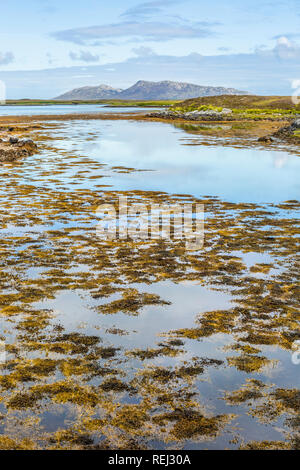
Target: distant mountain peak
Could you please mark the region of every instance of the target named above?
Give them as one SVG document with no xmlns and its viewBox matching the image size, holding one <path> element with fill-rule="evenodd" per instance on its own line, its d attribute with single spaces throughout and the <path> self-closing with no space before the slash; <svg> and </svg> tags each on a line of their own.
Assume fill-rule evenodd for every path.
<svg viewBox="0 0 300 470">
<path fill-rule="evenodd" d="M 117 89 L 105 84 L 101 84 L 97 86 L 86 86 L 74 89 L 63 94 L 53 99 L 60 100 L 96 100 L 117 98 L 122 89 Z"/>
<path fill-rule="evenodd" d="M 72 90 L 54 98 L 58 100 L 90 100 L 113 99 L 136 100 L 182 100 L 206 96 L 214 96 L 227 94 L 234 95 L 248 94 L 247 92 L 238 90 L 232 88 L 205 86 L 182 82 L 178 82 L 166 80 L 157 82 L 143 80 L 139 80 L 133 85 L 125 90 L 117 89 L 107 85 L 91 86 L 93 87 L 86 86 Z"/>
</svg>

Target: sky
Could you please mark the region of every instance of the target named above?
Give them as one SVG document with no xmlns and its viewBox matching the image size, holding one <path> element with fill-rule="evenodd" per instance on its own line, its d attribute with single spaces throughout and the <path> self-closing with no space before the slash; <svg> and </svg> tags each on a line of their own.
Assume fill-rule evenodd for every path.
<svg viewBox="0 0 300 470">
<path fill-rule="evenodd" d="M 6 86 L 7 98 L 51 98 L 71 89 L 82 86 L 106 84 L 118 88 L 127 88 L 139 80 L 172 80 L 212 86 L 227 86 L 259 94 L 274 94 L 291 95 L 293 82 L 300 79 L 300 0 L 265 1 L 261 0 L 157 0 L 141 2 L 137 0 L 11 0 L 1 4 L 0 51 L 0 79 Z"/>
</svg>

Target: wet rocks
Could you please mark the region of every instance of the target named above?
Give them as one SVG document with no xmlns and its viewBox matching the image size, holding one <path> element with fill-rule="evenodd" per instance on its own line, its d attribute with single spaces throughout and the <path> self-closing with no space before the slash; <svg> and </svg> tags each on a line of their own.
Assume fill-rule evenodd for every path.
<svg viewBox="0 0 300 470">
<path fill-rule="evenodd" d="M 33 140 L 28 138 L 24 139 L 20 139 L 12 135 L 7 142 L 1 139 L 0 144 L 0 162 L 9 162 L 14 161 L 26 156 L 33 155 L 37 151 L 37 147 Z"/>
<path fill-rule="evenodd" d="M 35 144 L 34 143 L 33 140 L 28 138 L 24 139 L 20 139 L 14 136 L 9 138 L 9 143 L 15 145 L 13 144 L 18 144 L 18 146 L 31 145 Z"/>
<path fill-rule="evenodd" d="M 270 136 L 263 136 L 259 138 L 258 137 L 258 142 L 266 143 L 270 143 L 274 141 L 274 139 Z"/>
<path fill-rule="evenodd" d="M 272 137 L 280 138 L 283 139 L 296 140 L 298 144 L 299 138 L 296 134 L 297 130 L 299 133 L 300 129 L 300 119 L 296 119 L 288 126 L 283 127 L 273 134 Z"/>
<path fill-rule="evenodd" d="M 290 128 L 292 131 L 299 130 L 300 128 L 300 119 L 296 119 L 291 125 Z"/>
</svg>

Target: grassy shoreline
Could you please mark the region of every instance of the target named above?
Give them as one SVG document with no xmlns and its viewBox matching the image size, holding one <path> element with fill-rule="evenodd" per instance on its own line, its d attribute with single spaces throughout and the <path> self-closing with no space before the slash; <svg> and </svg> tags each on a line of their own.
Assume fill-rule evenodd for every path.
<svg viewBox="0 0 300 470">
<path fill-rule="evenodd" d="M 63 105 L 105 105 L 111 107 L 165 107 L 174 105 L 180 102 L 180 100 L 160 100 L 156 101 L 152 100 L 110 100 L 49 100 L 27 99 L 22 99 L 18 100 L 6 100 L 6 104 L 2 106 L 40 106 Z"/>
<path fill-rule="evenodd" d="M 49 121 L 94 120 L 124 120 L 147 121 L 167 123 L 180 127 L 189 132 L 212 136 L 221 139 L 241 137 L 249 141 L 265 138 L 270 141 L 275 133 L 275 139 L 298 145 L 300 137 L 299 131 L 292 133 L 281 133 L 282 128 L 289 126 L 300 114 L 300 105 L 293 104 L 291 97 L 283 96 L 228 95 L 219 96 L 203 97 L 181 101 L 137 101 L 103 100 L 71 101 L 45 100 L 8 100 L 6 105 L 25 106 L 36 106 L 98 104 L 113 108 L 124 107 L 138 108 L 147 107 L 168 107 L 168 111 L 164 113 L 156 112 L 152 113 L 130 112 L 118 113 L 113 111 L 106 113 L 88 113 L 50 114 L 26 116 L 2 116 L 0 111 L 0 126 L 3 130 L 6 126 L 36 122 Z M 205 114 L 196 117 L 190 112 L 199 111 Z M 221 114 L 225 107 L 230 114 Z"/>
<path fill-rule="evenodd" d="M 183 100 L 123 100 L 113 99 L 79 100 L 34 99 L 9 99 L 4 106 L 40 106 L 63 105 L 106 105 L 110 107 L 170 107 L 182 110 L 188 109 L 193 110 L 205 107 L 218 108 L 229 108 L 237 112 L 241 111 L 245 112 L 250 110 L 260 112 L 268 112 L 271 114 L 278 111 L 294 113 L 300 113 L 300 105 L 295 105 L 290 96 L 273 96 L 251 95 L 219 95 L 217 96 L 208 96 Z"/>
<path fill-rule="evenodd" d="M 107 121 L 120 120 L 124 120 L 144 122 L 153 122 L 171 125 L 177 128 L 181 128 L 188 133 L 198 134 L 204 136 L 217 138 L 220 143 L 222 142 L 227 145 L 229 141 L 233 141 L 242 143 L 246 145 L 262 144 L 257 140 L 276 133 L 286 126 L 290 125 L 290 120 L 247 120 L 225 121 L 190 121 L 180 118 L 169 119 L 149 116 L 143 113 L 101 113 L 97 114 L 85 113 L 83 114 L 38 115 L 28 116 L 0 116 L 0 131 L 14 135 L 16 132 L 17 136 L 25 132 L 28 137 L 31 131 L 47 123 L 53 122 L 85 120 L 103 120 Z M 283 136 L 278 139 L 287 144 L 297 144 L 299 138 L 293 141 L 289 140 Z"/>
</svg>

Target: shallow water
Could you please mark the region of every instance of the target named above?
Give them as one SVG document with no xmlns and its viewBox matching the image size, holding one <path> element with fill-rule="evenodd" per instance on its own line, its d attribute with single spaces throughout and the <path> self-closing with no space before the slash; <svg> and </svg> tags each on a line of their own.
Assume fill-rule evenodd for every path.
<svg viewBox="0 0 300 470">
<path fill-rule="evenodd" d="M 155 108 L 139 107 L 135 108 L 129 107 L 111 107 L 104 105 L 95 104 L 85 105 L 58 105 L 38 105 L 34 106 L 10 105 L 0 106 L 0 116 L 23 116 L 27 115 L 31 116 L 38 115 L 50 115 L 73 114 L 105 113 L 129 113 L 158 110 L 161 108 Z"/>
<path fill-rule="evenodd" d="M 1 337 L 6 347 L 6 361 L 1 365 L 0 448 L 156 448 L 215 449 L 252 447 L 295 448 L 299 441 L 299 366 L 292 359 L 299 333 L 298 246 L 299 236 L 299 156 L 295 153 L 251 146 L 236 148 L 235 142 L 224 147 L 215 139 L 198 137 L 197 145 L 185 145 L 193 136 L 168 124 L 143 122 L 90 120 L 46 124 L 35 136 L 41 152 L 13 165 L 8 163 L 0 168 L 1 186 L 0 317 Z M 187 251 L 184 240 L 104 240 L 96 236 L 97 208 L 100 204 L 116 202 L 120 195 L 127 196 L 130 203 L 178 205 L 184 201 L 205 204 L 205 244 L 200 251 Z"/>
<path fill-rule="evenodd" d="M 300 184 L 298 176 L 300 172 L 300 160 L 298 156 L 287 151 L 280 151 L 251 147 L 238 148 L 219 145 L 212 137 L 210 146 L 200 144 L 207 142 L 208 138 L 198 139 L 198 145 L 184 145 L 194 139 L 171 125 L 152 122 L 118 121 L 98 121 L 75 121 L 67 125 L 56 134 L 60 138 L 59 148 L 69 153 L 84 155 L 108 166 L 108 168 L 101 168 L 102 184 L 112 184 L 116 190 L 144 190 L 188 194 L 197 197 L 205 195 L 216 196 L 231 202 L 277 203 L 289 199 L 298 199 L 300 192 Z M 113 173 L 108 169 L 114 166 L 123 166 L 140 170 L 153 170 L 152 174 L 145 172 Z M 91 180 L 83 179 L 76 182 L 82 187 L 91 188 Z M 74 173 L 77 169 L 67 168 Z"/>
</svg>

